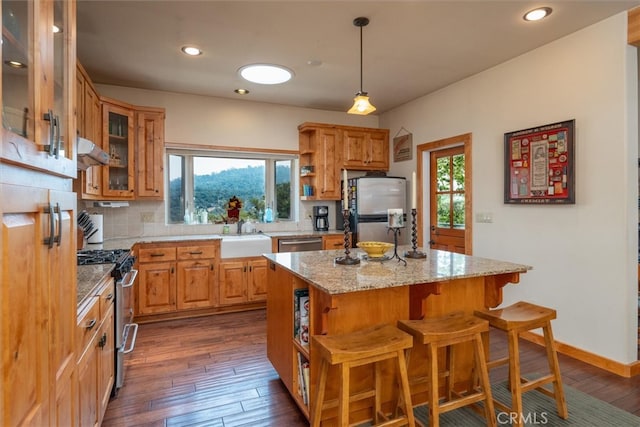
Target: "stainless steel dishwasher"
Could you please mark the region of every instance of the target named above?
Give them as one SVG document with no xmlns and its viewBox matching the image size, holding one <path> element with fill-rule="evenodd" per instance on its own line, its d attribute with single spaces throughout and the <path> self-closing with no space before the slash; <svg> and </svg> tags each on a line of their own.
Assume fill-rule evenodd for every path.
<svg viewBox="0 0 640 427">
<path fill-rule="evenodd" d="M 298 237 L 294 238 L 280 238 L 278 241 L 278 252 L 292 252 L 323 250 L 322 237 L 309 237 L 307 238 Z"/>
</svg>

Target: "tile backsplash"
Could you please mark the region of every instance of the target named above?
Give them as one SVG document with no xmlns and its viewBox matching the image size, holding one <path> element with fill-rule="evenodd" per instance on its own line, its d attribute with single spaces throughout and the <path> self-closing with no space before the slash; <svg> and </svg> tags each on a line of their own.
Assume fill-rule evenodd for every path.
<svg viewBox="0 0 640 427">
<path fill-rule="evenodd" d="M 78 210 L 85 210 L 91 214 L 103 214 L 104 239 L 117 238 L 127 238 L 157 236 L 217 234 L 223 234 L 223 224 L 194 224 L 190 225 L 165 223 L 165 202 L 151 201 L 130 201 L 128 207 L 108 208 L 93 206 L 93 201 L 86 201 L 78 200 Z M 311 219 L 305 216 L 300 222 L 290 221 L 282 221 L 271 223 L 256 223 L 256 231 L 302 231 L 313 230 Z M 230 224 L 230 233 L 236 233 L 237 229 L 236 224 Z"/>
</svg>

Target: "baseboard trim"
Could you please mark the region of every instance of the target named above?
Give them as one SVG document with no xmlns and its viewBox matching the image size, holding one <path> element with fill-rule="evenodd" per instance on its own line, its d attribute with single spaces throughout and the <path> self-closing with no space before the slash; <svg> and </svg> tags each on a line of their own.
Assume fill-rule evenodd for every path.
<svg viewBox="0 0 640 427">
<path fill-rule="evenodd" d="M 586 351 L 561 342 L 556 341 L 556 347 L 558 352 L 596 367 L 626 378 L 630 378 L 640 374 L 640 361 L 636 361 L 629 364 L 624 364 Z M 528 331 L 520 334 L 522 338 L 528 341 L 544 346 L 544 338 L 540 335 Z"/>
</svg>

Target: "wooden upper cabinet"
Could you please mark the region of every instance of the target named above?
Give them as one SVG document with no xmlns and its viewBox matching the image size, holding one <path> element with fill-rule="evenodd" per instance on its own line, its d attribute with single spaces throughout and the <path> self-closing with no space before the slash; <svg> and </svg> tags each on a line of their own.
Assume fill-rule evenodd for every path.
<svg viewBox="0 0 640 427">
<path fill-rule="evenodd" d="M 299 143 L 301 174 L 301 185 L 300 194 L 304 200 L 339 200 L 341 196 L 340 191 L 340 170 L 342 162 L 341 134 L 339 130 L 332 126 L 305 123 L 299 126 Z"/>
<path fill-rule="evenodd" d="M 133 199 L 135 195 L 135 155 L 134 140 L 135 136 L 134 127 L 134 111 L 126 106 L 116 101 L 102 98 L 102 149 L 109 154 L 109 164 L 103 167 L 102 195 L 113 199 Z"/>
<path fill-rule="evenodd" d="M 136 110 L 136 129 L 137 133 L 136 142 L 136 171 L 137 175 L 136 198 L 138 198 L 162 200 L 164 195 L 164 181 L 163 177 L 164 165 L 164 124 L 165 114 L 163 109 L 153 110 Z"/>
<path fill-rule="evenodd" d="M 30 1 L 2 1 L 2 63 L 24 64 L 15 67 L 3 66 L 2 75 L 2 85 L 3 141 L 6 149 L 1 151 L 1 156 L 30 169 L 37 169 L 71 178 L 76 177 L 75 150 L 76 122 L 75 71 L 75 1 L 59 0 L 34 0 Z M 52 30 L 54 24 L 63 30 L 55 34 Z"/>
<path fill-rule="evenodd" d="M 340 200 L 341 196 L 340 184 L 341 180 L 340 172 L 344 168 L 352 170 L 371 171 L 387 171 L 389 167 L 389 129 L 366 128 L 316 123 L 304 123 L 298 126 L 299 134 L 300 176 L 300 195 L 303 200 Z"/>
<path fill-rule="evenodd" d="M 102 122 L 101 105 L 99 96 L 86 72 L 79 62 L 78 62 L 76 77 L 77 86 L 76 91 L 76 107 L 78 118 L 78 136 L 88 139 L 100 147 L 102 142 L 101 132 Z M 91 166 L 85 171 L 78 171 L 78 179 L 74 190 L 80 194 L 84 198 L 99 198 L 102 194 L 102 166 Z"/>
<path fill-rule="evenodd" d="M 388 130 L 382 129 L 343 129 L 343 149 L 344 167 L 348 169 L 359 170 L 378 170 L 387 171 L 389 168 L 389 134 Z"/>
</svg>

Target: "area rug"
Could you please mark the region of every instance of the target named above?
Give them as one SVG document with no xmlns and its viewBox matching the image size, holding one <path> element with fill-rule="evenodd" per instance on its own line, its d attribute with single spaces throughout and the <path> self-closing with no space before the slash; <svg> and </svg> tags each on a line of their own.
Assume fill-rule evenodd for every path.
<svg viewBox="0 0 640 427">
<path fill-rule="evenodd" d="M 559 417 L 557 413 L 554 399 L 535 391 L 523 393 L 524 419 L 526 426 L 546 426 L 605 427 L 640 427 L 640 418 L 632 414 L 570 387 L 564 385 L 565 393 L 569 414 L 569 418 L 565 420 Z M 467 427 L 486 426 L 486 421 L 481 415 L 468 408 L 463 408 L 440 415 L 440 423 L 442 427 L 453 426 Z M 511 401 L 509 390 L 506 381 L 492 386 L 492 392 L 495 398 L 507 404 Z M 418 422 L 428 427 L 428 408 L 424 406 L 414 408 L 414 413 Z M 508 414 L 497 412 L 497 426 L 506 426 L 511 424 Z"/>
</svg>

